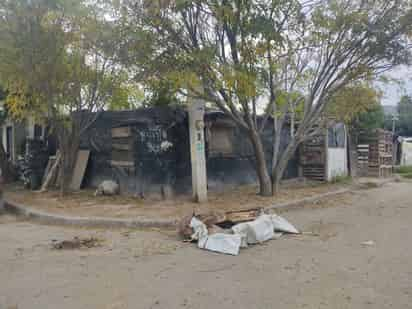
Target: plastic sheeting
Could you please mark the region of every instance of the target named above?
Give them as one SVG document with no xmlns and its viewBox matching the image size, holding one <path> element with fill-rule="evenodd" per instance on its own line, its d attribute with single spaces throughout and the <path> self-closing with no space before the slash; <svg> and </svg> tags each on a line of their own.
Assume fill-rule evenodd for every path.
<svg viewBox="0 0 412 309">
<path fill-rule="evenodd" d="M 271 216 L 272 221 L 274 226 L 274 230 L 280 232 L 282 232 L 294 234 L 299 234 L 300 232 L 290 223 L 284 218 L 275 214 Z"/>
<path fill-rule="evenodd" d="M 233 255 L 238 255 L 242 239 L 241 235 L 235 234 L 229 234 L 217 233 L 212 235 L 208 235 L 208 231 L 206 225 L 195 217 L 193 217 L 191 221 L 190 226 L 194 231 L 191 237 L 192 240 L 197 240 L 199 248 L 221 253 Z"/>
<path fill-rule="evenodd" d="M 192 240 L 197 240 L 199 248 L 221 253 L 233 255 L 238 255 L 240 248 L 248 247 L 249 244 L 256 244 L 264 242 L 274 238 L 278 238 L 283 234 L 279 233 L 275 233 L 275 231 L 280 232 L 296 234 L 299 234 L 299 231 L 283 217 L 276 215 L 269 215 L 263 214 L 253 221 L 238 224 L 232 227 L 233 234 L 217 233 L 210 235 L 209 234 L 207 227 L 202 221 L 194 217 L 191 219 L 190 226 L 194 232 L 191 237 Z"/>
<path fill-rule="evenodd" d="M 202 242 L 202 248 L 211 251 L 232 255 L 238 255 L 240 249 L 242 236 L 238 234 L 230 234 L 216 233 L 218 234 L 209 235 L 206 240 L 204 244 Z M 200 241 L 198 244 L 199 245 Z"/>
<path fill-rule="evenodd" d="M 275 236 L 274 233 L 274 228 L 271 217 L 268 215 L 262 215 L 255 220 L 250 222 L 245 223 L 241 223 L 232 227 L 232 231 L 236 234 L 242 235 L 246 240 L 247 244 L 255 244 L 264 242 L 271 239 Z M 245 242 L 243 242 L 242 245 L 245 246 Z"/>
</svg>

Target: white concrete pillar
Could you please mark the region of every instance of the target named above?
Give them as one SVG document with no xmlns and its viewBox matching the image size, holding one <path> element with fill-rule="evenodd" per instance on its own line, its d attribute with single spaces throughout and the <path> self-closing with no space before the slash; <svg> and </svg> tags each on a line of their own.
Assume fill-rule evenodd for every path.
<svg viewBox="0 0 412 309">
<path fill-rule="evenodd" d="M 205 149 L 204 122 L 204 118 L 205 108 L 204 103 L 200 100 L 193 100 L 189 105 L 189 126 L 190 140 L 191 156 L 192 178 L 192 185 L 193 197 L 196 202 L 202 203 L 207 201 L 207 186 L 206 163 Z"/>
</svg>

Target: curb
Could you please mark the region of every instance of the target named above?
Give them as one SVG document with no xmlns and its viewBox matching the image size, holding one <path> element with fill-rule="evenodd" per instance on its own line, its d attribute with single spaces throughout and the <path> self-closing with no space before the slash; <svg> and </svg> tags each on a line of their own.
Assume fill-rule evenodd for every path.
<svg viewBox="0 0 412 309">
<path fill-rule="evenodd" d="M 177 224 L 177 220 L 161 220 L 139 219 L 140 220 L 96 217 L 72 217 L 41 212 L 22 205 L 18 205 L 12 202 L 4 200 L 4 209 L 8 212 L 20 217 L 43 224 L 52 225 L 57 225 L 77 227 L 108 228 L 163 228 L 165 229 L 176 228 Z"/>
<path fill-rule="evenodd" d="M 146 228 L 176 229 L 178 225 L 178 220 L 164 220 L 142 219 L 122 219 L 98 217 L 76 217 L 52 214 L 36 210 L 26 206 L 17 204 L 13 202 L 5 200 L 4 203 L 4 210 L 7 212 L 26 219 L 32 221 L 42 224 L 77 227 L 100 228 L 133 228 L 137 229 Z M 325 193 L 319 195 L 298 200 L 283 203 L 268 207 L 263 208 L 264 211 L 288 211 L 302 207 L 306 204 L 311 203 L 330 197 L 336 196 L 341 194 L 353 192 L 355 190 L 347 189 L 343 189 Z"/>
<path fill-rule="evenodd" d="M 265 207 L 264 210 L 267 211 L 287 211 L 303 207 L 306 204 L 313 203 L 324 199 L 329 197 L 333 197 L 339 195 L 356 191 L 356 190 L 351 189 L 347 188 L 349 189 L 343 189 L 335 191 L 329 192 L 306 198 L 299 200 L 288 202 L 281 203 L 273 206 Z"/>
</svg>

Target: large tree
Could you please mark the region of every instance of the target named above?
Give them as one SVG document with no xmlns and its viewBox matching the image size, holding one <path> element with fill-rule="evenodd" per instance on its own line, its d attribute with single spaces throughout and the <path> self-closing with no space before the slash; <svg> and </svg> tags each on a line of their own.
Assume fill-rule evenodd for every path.
<svg viewBox="0 0 412 309">
<path fill-rule="evenodd" d="M 131 35 L 125 37 L 126 45 L 133 46 L 138 40 L 150 42 L 143 53 L 132 48 L 124 56 L 129 61 L 135 61 L 136 70 L 141 76 L 153 76 L 174 81 L 184 95 L 193 95 L 215 105 L 233 120 L 248 136 L 253 147 L 256 159 L 256 169 L 262 195 L 270 195 L 276 191 L 288 162 L 302 142 L 317 133 L 326 107 L 336 93 L 346 86 L 360 80 L 371 79 L 377 74 L 407 60 L 409 44 L 405 35 L 410 31 L 412 18 L 410 1 L 383 1 L 338 0 L 326 1 L 218 0 L 134 1 L 124 1 L 123 23 Z M 284 149 L 280 147 L 281 132 L 287 119 L 293 119 L 298 110 L 299 125 Z M 265 154 L 261 134 L 269 120 L 273 122 L 273 149 L 269 159 Z"/>
<path fill-rule="evenodd" d="M 397 124 L 397 131 L 400 135 L 407 136 L 412 136 L 412 97 L 407 95 L 403 95 L 405 96 L 402 96 L 397 106 L 399 121 Z"/>
<path fill-rule="evenodd" d="M 116 62 L 116 56 L 119 52 L 116 42 L 117 32 L 112 22 L 108 17 L 106 7 L 93 2 L 78 0 L 67 1 L 63 0 L 50 1 L 46 0 L 2 0 L 0 4 L 0 80 L 8 92 L 6 102 L 10 115 L 17 118 L 24 118 L 31 116 L 47 121 L 57 135 L 59 143 L 62 175 L 60 182 L 62 193 L 68 190 L 81 136 L 96 119 L 101 111 L 108 105 L 113 104 L 114 95 L 121 93 L 122 83 L 127 75 Z"/>
</svg>

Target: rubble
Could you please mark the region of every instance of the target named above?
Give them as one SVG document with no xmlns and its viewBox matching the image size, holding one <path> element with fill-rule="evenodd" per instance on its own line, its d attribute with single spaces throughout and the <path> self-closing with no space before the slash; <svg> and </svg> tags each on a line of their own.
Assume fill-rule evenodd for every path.
<svg viewBox="0 0 412 309">
<path fill-rule="evenodd" d="M 86 248 L 91 249 L 89 248 L 100 247 L 101 245 L 101 240 L 93 237 L 88 238 L 84 238 L 74 237 L 73 240 L 53 241 L 52 246 L 53 249 L 58 250 L 70 250 Z"/>
<path fill-rule="evenodd" d="M 198 248 L 221 253 L 233 255 L 238 255 L 240 248 L 245 248 L 251 245 L 263 243 L 269 240 L 281 237 L 283 233 L 299 234 L 298 230 L 284 218 L 277 215 L 260 214 L 256 219 L 236 224 L 232 226 L 230 230 L 224 230 L 218 225 L 207 226 L 201 219 L 196 216 L 192 215 L 188 226 L 189 217 L 184 217 L 181 222 L 180 229 L 181 234 L 188 235 L 190 231 L 190 241 L 197 241 Z M 227 220 L 219 223 L 227 223 Z"/>
<path fill-rule="evenodd" d="M 238 255 L 240 249 L 241 241 L 241 235 L 235 234 L 230 234 L 218 233 L 209 235 L 209 231 L 204 223 L 195 217 L 191 218 L 190 226 L 194 232 L 191 236 L 191 240 L 197 240 L 199 249 L 204 249 L 215 252 L 233 255 Z"/>
<path fill-rule="evenodd" d="M 238 255 L 240 250 L 241 244 L 241 235 L 235 234 L 226 234 L 218 233 L 208 236 L 207 238 L 200 248 L 215 252 L 232 255 Z"/>
</svg>

